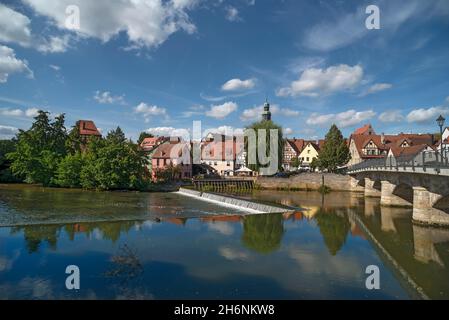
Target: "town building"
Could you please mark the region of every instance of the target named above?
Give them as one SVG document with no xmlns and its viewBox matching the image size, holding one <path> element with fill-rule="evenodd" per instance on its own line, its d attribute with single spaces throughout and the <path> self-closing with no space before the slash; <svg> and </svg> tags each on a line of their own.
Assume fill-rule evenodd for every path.
<svg viewBox="0 0 449 320">
<path fill-rule="evenodd" d="M 153 181 L 158 181 L 158 175 L 165 171 L 172 169 L 173 173 L 173 179 L 188 179 L 192 178 L 192 166 L 191 147 L 190 143 L 177 140 L 173 140 L 167 143 L 163 143 L 156 147 L 152 156 L 152 177 Z"/>
<path fill-rule="evenodd" d="M 79 128 L 79 134 L 81 138 L 81 140 L 85 143 L 87 143 L 89 137 L 100 137 L 102 136 L 95 124 L 94 121 L 90 120 L 80 120 L 76 122 L 76 128 Z"/>
<path fill-rule="evenodd" d="M 150 137 L 146 138 L 141 142 L 140 146 L 143 151 L 144 151 L 145 155 L 147 158 L 147 170 L 150 175 L 152 175 L 153 162 L 152 161 L 153 155 L 158 146 L 159 146 L 164 143 L 168 143 L 170 139 L 162 136 L 163 137 Z"/>
<path fill-rule="evenodd" d="M 209 167 L 215 173 L 221 176 L 233 176 L 235 171 L 237 168 L 237 155 L 241 154 L 244 150 L 244 146 L 243 142 L 239 142 L 234 138 L 223 140 L 211 141 L 203 143 L 201 149 L 201 163 Z"/>
<path fill-rule="evenodd" d="M 283 163 L 282 165 L 284 170 L 287 171 L 297 170 L 299 168 L 295 168 L 292 164 L 295 160 L 299 158 L 300 154 L 303 149 L 306 142 L 306 140 L 293 138 L 294 139 L 285 139 L 284 143 L 283 152 Z"/>
<path fill-rule="evenodd" d="M 349 140 L 349 148 L 351 156 L 351 159 L 347 165 L 354 165 L 366 160 L 386 157 L 391 148 L 397 149 L 410 148 L 408 147 L 423 145 L 433 146 L 435 143 L 435 137 L 431 134 L 407 134 L 401 133 L 397 135 L 387 135 L 383 134 L 379 135 L 375 134 L 367 134 L 368 132 L 364 130 L 357 129 L 351 136 Z"/>
<path fill-rule="evenodd" d="M 310 169 L 311 165 L 314 160 L 318 158 L 320 150 L 320 144 L 321 146 L 324 144 L 324 140 L 321 140 L 317 142 L 308 141 L 305 145 L 299 156 L 300 163 L 302 168 L 306 168 Z"/>
</svg>

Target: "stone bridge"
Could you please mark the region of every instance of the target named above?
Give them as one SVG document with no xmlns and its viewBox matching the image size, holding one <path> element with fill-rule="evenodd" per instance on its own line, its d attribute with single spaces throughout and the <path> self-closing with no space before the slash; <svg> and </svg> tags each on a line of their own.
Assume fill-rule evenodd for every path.
<svg viewBox="0 0 449 320">
<path fill-rule="evenodd" d="M 348 170 L 351 177 L 351 188 L 355 191 L 363 191 L 366 197 L 380 197 L 381 206 L 413 207 L 413 220 L 425 224 L 449 225 L 449 175 L 441 174 L 441 171 L 435 172 L 431 171 L 425 172 L 412 172 L 404 170 L 385 170 L 380 166 L 378 170 L 371 168 L 368 170 Z"/>
</svg>

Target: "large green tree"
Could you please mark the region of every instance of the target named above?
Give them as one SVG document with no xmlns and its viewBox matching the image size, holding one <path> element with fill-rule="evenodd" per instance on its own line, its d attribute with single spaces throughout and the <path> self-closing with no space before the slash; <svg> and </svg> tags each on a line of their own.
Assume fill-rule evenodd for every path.
<svg viewBox="0 0 449 320">
<path fill-rule="evenodd" d="M 41 183 L 46 186 L 55 184 L 56 173 L 58 164 L 66 155 L 66 146 L 67 133 L 64 125 L 65 119 L 64 113 L 55 117 L 54 121 L 50 121 L 49 113 L 40 110 L 35 118 L 34 122 L 28 131 L 20 130 L 17 136 L 17 146 L 15 151 L 6 155 L 11 162 L 11 169 L 14 174 L 29 183 Z"/>
<path fill-rule="evenodd" d="M 349 149 L 343 136 L 341 132 L 335 124 L 333 124 L 330 129 L 325 138 L 324 148 L 320 152 L 317 161 L 318 168 L 321 170 L 326 170 L 330 172 L 334 172 L 338 169 L 336 168 L 346 165 L 351 158 Z"/>
<path fill-rule="evenodd" d="M 88 144 L 86 152 L 84 154 L 84 165 L 81 171 L 80 180 L 81 178 L 81 185 L 85 188 L 91 188 L 103 190 L 118 189 L 143 189 L 147 181 L 145 166 L 147 161 L 142 152 L 137 145 L 126 139 L 121 128 L 109 132 L 106 139 L 102 140 L 98 138 L 91 139 Z"/>
<path fill-rule="evenodd" d="M 262 172 L 260 171 L 267 168 L 270 165 L 265 163 L 259 156 L 259 153 L 269 158 L 270 164 L 277 163 L 275 171 L 282 171 L 283 149 L 284 144 L 282 127 L 276 124 L 272 121 L 267 121 L 263 120 L 258 122 L 257 122 L 246 128 L 245 133 L 245 149 L 247 153 L 247 167 L 254 171 Z M 275 150 L 272 150 L 271 139 L 271 130 L 275 130 L 277 137 L 272 137 L 276 139 Z M 265 131 L 265 139 L 261 136 Z M 274 154 L 277 158 L 271 158 Z M 277 172 L 269 172 L 273 174 Z M 255 138 L 255 141 L 251 141 Z"/>
</svg>

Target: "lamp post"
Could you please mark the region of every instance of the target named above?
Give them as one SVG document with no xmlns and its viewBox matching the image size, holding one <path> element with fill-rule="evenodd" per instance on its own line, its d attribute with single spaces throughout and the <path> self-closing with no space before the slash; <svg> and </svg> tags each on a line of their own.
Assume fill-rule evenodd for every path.
<svg viewBox="0 0 449 320">
<path fill-rule="evenodd" d="M 443 127 L 446 119 L 441 115 L 440 115 L 437 120 L 436 120 L 438 125 L 440 128 L 441 140 L 440 144 L 440 148 L 441 162 L 444 163 L 443 152 L 443 146 L 445 151 L 445 147 L 443 143 Z"/>
</svg>

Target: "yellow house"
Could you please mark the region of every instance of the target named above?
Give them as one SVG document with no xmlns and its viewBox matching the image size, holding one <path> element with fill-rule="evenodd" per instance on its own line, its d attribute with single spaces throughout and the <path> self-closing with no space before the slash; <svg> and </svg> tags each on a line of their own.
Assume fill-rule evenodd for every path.
<svg viewBox="0 0 449 320">
<path fill-rule="evenodd" d="M 312 164 L 313 159 L 315 159 L 318 157 L 320 148 L 319 148 L 318 144 L 312 142 L 308 142 L 303 149 L 299 156 L 299 160 L 302 162 L 302 166 L 305 167 L 310 167 L 311 162 Z"/>
</svg>

